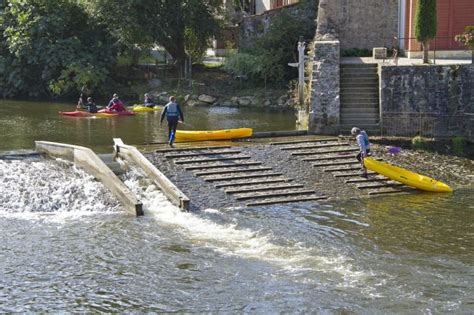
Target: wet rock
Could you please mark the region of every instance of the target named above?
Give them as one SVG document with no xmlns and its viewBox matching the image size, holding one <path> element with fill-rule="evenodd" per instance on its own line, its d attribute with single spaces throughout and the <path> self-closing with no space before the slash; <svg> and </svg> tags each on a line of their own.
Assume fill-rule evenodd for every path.
<svg viewBox="0 0 474 315">
<path fill-rule="evenodd" d="M 215 102 L 216 102 L 217 98 L 209 95 L 203 94 L 201 95 L 199 95 L 198 100 L 205 103 L 212 104 Z"/>
</svg>

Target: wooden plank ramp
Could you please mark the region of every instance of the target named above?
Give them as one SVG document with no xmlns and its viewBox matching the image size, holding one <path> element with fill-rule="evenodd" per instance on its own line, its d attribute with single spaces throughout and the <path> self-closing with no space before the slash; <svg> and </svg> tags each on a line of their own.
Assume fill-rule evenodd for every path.
<svg viewBox="0 0 474 315">
<path fill-rule="evenodd" d="M 178 167 L 191 172 L 196 176 L 209 183 L 217 189 L 223 190 L 234 202 L 243 202 L 249 206 L 295 202 L 304 202 L 322 200 L 327 198 L 313 190 L 305 188 L 303 183 L 294 183 L 294 179 L 288 177 L 281 172 L 277 172 L 271 167 L 264 165 L 262 161 L 255 160 L 240 147 L 202 147 L 179 149 L 171 149 L 156 150 L 155 154 L 162 154 Z"/>
</svg>

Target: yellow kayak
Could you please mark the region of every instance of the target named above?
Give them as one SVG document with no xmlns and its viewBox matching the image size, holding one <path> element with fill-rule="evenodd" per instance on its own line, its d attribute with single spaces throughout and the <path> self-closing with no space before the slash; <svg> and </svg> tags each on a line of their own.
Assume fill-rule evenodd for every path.
<svg viewBox="0 0 474 315">
<path fill-rule="evenodd" d="M 159 106 L 149 107 L 141 105 L 135 105 L 129 109 L 135 112 L 148 112 L 161 111 L 162 107 Z"/>
<path fill-rule="evenodd" d="M 217 130 L 205 131 L 193 131 L 177 130 L 175 136 L 176 141 L 194 141 L 217 140 L 224 140 L 229 139 L 251 137 L 253 130 L 250 128 L 240 128 L 236 129 Z"/>
<path fill-rule="evenodd" d="M 399 167 L 383 162 L 375 160 L 371 158 L 364 158 L 364 164 L 366 168 L 387 177 L 391 179 L 402 183 L 409 186 L 417 188 L 421 190 L 429 191 L 434 192 L 452 192 L 453 190 L 451 187 L 444 183 L 436 180 L 427 176 L 421 175 L 410 171 L 403 168 Z"/>
</svg>

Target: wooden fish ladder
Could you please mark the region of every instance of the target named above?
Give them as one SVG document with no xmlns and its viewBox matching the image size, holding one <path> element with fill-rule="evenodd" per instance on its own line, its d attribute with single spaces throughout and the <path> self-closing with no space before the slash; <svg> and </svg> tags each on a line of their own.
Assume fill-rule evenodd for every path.
<svg viewBox="0 0 474 315">
<path fill-rule="evenodd" d="M 359 161 L 354 157 L 359 148 L 346 141 L 342 141 L 338 138 L 326 138 L 328 139 L 300 140 L 281 142 L 274 142 L 270 144 L 276 146 L 285 151 L 289 151 L 291 155 L 311 163 L 314 168 L 322 168 L 323 172 L 329 172 L 336 178 L 350 178 L 343 181 L 347 184 L 355 184 L 357 189 L 367 191 L 367 195 L 376 195 L 406 192 L 406 185 L 393 181 L 388 178 L 373 172 L 368 171 L 368 178 L 361 177 L 359 172 L 361 167 Z"/>
<path fill-rule="evenodd" d="M 192 172 L 196 176 L 211 184 L 217 189 L 221 189 L 236 202 L 242 203 L 246 206 L 260 206 L 264 205 L 322 200 L 328 197 L 319 195 L 314 190 L 306 189 L 302 183 L 295 183 L 293 179 L 280 172 L 276 172 L 272 167 L 265 166 L 262 162 L 254 159 L 239 147 L 227 146 L 214 146 L 212 147 L 197 147 L 181 148 L 159 149 L 154 153 L 163 154 L 168 159 L 172 159 L 175 166 L 182 168 L 186 171 Z"/>
</svg>

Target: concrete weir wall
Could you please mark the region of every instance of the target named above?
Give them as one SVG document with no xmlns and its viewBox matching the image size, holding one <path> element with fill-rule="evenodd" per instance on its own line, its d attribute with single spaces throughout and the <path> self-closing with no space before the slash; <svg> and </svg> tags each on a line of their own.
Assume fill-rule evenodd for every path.
<svg viewBox="0 0 474 315">
<path fill-rule="evenodd" d="M 73 145 L 58 143 L 43 141 L 35 141 L 36 151 L 47 154 L 51 156 L 60 157 L 73 162 L 84 169 L 90 174 L 102 182 L 117 198 L 128 211 L 135 215 L 143 215 L 142 205 L 133 194 L 113 172 L 108 167 L 93 151 L 88 148 Z"/>
<path fill-rule="evenodd" d="M 474 137 L 473 131 L 474 119 L 474 65 L 441 65 L 437 66 L 431 65 L 409 66 L 382 66 L 380 72 L 380 89 L 382 122 L 383 132 L 387 135 L 406 135 L 410 136 L 418 134 L 429 136 L 463 136 L 473 141 Z"/>
</svg>

